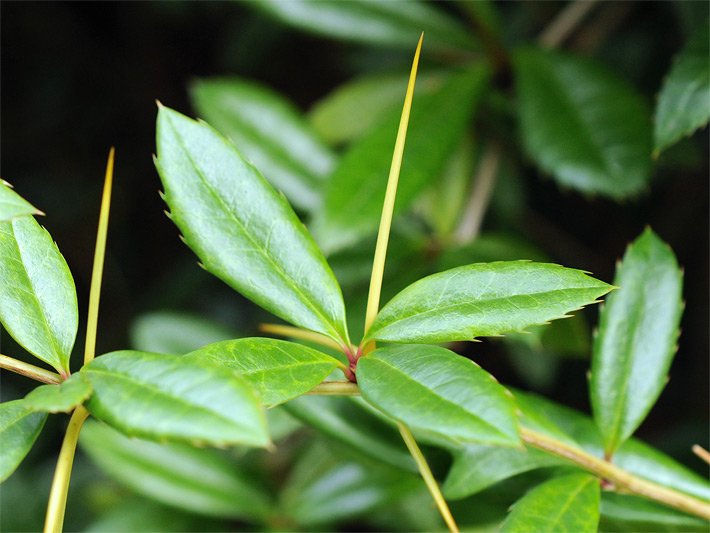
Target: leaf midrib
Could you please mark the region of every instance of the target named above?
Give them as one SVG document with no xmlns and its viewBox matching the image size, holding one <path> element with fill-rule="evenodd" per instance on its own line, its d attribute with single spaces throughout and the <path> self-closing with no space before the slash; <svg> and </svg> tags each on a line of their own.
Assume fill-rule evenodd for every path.
<svg viewBox="0 0 710 533">
<path fill-rule="evenodd" d="M 344 342 L 340 337 L 339 333 L 331 326 L 329 320 L 325 320 L 322 312 L 314 306 L 310 300 L 302 293 L 298 284 L 293 281 L 281 267 L 263 247 L 254 239 L 241 222 L 218 194 L 206 178 L 200 167 L 196 164 L 177 129 L 173 125 L 172 119 L 168 117 L 169 122 L 174 134 L 180 145 L 184 153 L 192 165 L 200 179 L 209 192 L 209 193 L 237 225 L 250 242 L 255 245 L 255 249 L 259 250 L 261 255 L 265 257 L 274 270 L 283 280 L 287 282 L 287 286 L 298 296 L 302 303 L 306 305 L 327 328 L 329 336 L 338 342 Z"/>
<path fill-rule="evenodd" d="M 559 511 L 554 514 L 554 518 L 550 524 L 551 530 L 555 530 L 559 524 L 562 517 L 569 509 L 577 498 L 579 494 L 583 491 L 590 482 L 594 482 L 595 481 L 594 477 L 586 480 L 578 486 L 576 490 L 569 494 L 561 507 L 560 505 Z"/>
</svg>

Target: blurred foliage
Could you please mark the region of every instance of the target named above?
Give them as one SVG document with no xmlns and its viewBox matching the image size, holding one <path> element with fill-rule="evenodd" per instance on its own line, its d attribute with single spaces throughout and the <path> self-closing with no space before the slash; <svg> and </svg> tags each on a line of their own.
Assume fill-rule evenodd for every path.
<svg viewBox="0 0 710 533">
<path fill-rule="evenodd" d="M 50 217 L 42 221 L 59 244 L 75 277 L 81 310 L 86 308 L 104 157 L 110 144 L 117 147 L 116 181 L 98 340 L 98 353 L 126 347 L 179 355 L 216 340 L 252 335 L 269 316 L 199 269 L 165 216 L 153 165 L 155 100 L 205 118 L 237 144 L 275 182 L 318 230 L 319 218 L 342 226 L 320 230 L 325 243 L 333 243 L 329 260 L 344 289 L 352 332 L 361 332 L 373 237 L 370 231 L 379 211 L 361 214 L 349 191 L 328 183 L 331 176 L 386 172 L 411 54 L 420 30 L 427 32 L 415 103 L 408 157 L 427 172 L 400 205 L 387 267 L 383 301 L 420 276 L 470 262 L 518 259 L 548 260 L 591 271 L 609 281 L 626 245 L 648 224 L 672 247 L 685 269 L 686 307 L 672 379 L 638 435 L 700 472 L 703 465 L 689 453 L 689 443 L 707 444 L 708 205 L 707 94 L 707 48 L 707 2 L 611 2 L 595 4 L 558 46 L 565 53 L 529 48 L 552 29 L 568 2 L 271 2 L 2 3 L 0 25 L 2 177 Z M 97 531 L 202 531 L 254 528 L 254 520 L 274 529 L 431 530 L 442 526 L 394 430 L 364 402 L 345 398 L 304 398 L 270 411 L 270 426 L 279 452 L 234 450 L 206 454 L 113 436 L 98 423 L 87 428 L 71 484 L 66 529 Z M 596 310 L 530 333 L 455 347 L 506 383 L 543 392 L 564 404 L 588 412 L 585 377 Z M 51 416 L 29 457 L 2 487 L 0 529 L 8 531 L 40 530 L 52 467 L 65 421 Z M 553 469 L 518 474 L 452 506 L 460 524 L 478 532 L 497 527 L 510 504 Z M 601 528 L 624 531 L 661 524 L 668 530 L 695 530 L 697 521 L 628 497 L 604 494 L 601 506 Z M 113 459 L 147 455 L 142 445 L 166 462 L 129 479 Z M 693 75 L 700 80 L 695 110 L 663 108 Z M 3 373 L 2 400 L 18 398 L 30 390 L 26 379 Z M 180 475 L 192 472 L 222 471 L 221 483 L 189 486 Z M 444 478 L 452 459 L 441 449 L 426 448 L 436 474 Z M 490 204 L 471 208 L 471 197 L 485 197 L 486 164 L 495 165 Z M 250 491 L 258 501 L 239 514 L 222 503 Z M 467 65 L 480 70 L 459 93 L 451 81 Z M 21 354 L 8 335 L 0 338 L 3 353 Z M 681 125 L 660 127 L 673 112 L 683 113 Z M 654 114 L 657 157 L 651 160 Z M 240 104 L 230 103 L 228 91 L 239 91 Z M 340 238 L 358 246 L 338 251 Z M 264 153 L 249 153 L 249 141 Z M 186 488 L 165 494 L 165 486 Z"/>
</svg>

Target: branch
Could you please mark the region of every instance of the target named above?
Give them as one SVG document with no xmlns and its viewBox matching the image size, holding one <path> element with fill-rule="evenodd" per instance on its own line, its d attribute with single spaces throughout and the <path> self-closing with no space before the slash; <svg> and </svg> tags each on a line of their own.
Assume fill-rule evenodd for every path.
<svg viewBox="0 0 710 533">
<path fill-rule="evenodd" d="M 707 520 L 710 520 L 710 504 L 699 499 L 641 478 L 618 467 L 609 462 L 596 457 L 580 449 L 558 441 L 548 436 L 521 426 L 520 433 L 523 440 L 531 446 L 563 458 L 567 459 L 583 469 L 599 477 L 612 483 L 616 492 L 624 492 L 642 496 Z"/>
<path fill-rule="evenodd" d="M 480 231 L 481 224 L 488 207 L 498 171 L 502 150 L 500 144 L 494 142 L 486 148 L 474 179 L 470 197 L 454 236 L 456 242 L 460 244 L 470 243 L 475 240 Z"/>
<path fill-rule="evenodd" d="M 326 335 L 297 327 L 279 324 L 263 323 L 259 325 L 259 330 L 265 333 L 312 342 L 339 351 L 343 351 L 344 347 Z"/>
<path fill-rule="evenodd" d="M 44 529 L 44 533 L 62 533 L 68 490 L 75 452 L 81 428 L 89 413 L 83 406 L 79 406 L 75 410 L 70 420 L 61 448 L 51 488 L 48 505 Z"/>
<path fill-rule="evenodd" d="M 23 362 L 13 358 L 0 354 L 0 367 L 28 377 L 41 382 L 49 384 L 59 384 L 63 381 L 62 377 L 58 374 L 44 369 L 28 363 Z"/>
<path fill-rule="evenodd" d="M 538 39 L 539 44 L 546 48 L 556 48 L 573 32 L 576 27 L 595 5 L 598 0 L 578 0 L 567 5 L 543 31 Z"/>
</svg>

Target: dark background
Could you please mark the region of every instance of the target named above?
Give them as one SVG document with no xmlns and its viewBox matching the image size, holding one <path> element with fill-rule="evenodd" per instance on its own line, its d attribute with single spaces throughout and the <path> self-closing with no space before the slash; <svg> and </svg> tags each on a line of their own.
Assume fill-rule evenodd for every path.
<svg viewBox="0 0 710 533">
<path fill-rule="evenodd" d="M 15 185 L 17 191 L 48 215 L 41 220 L 57 242 L 73 272 L 84 322 L 103 175 L 109 146 L 117 147 L 116 171 L 97 353 L 128 347 L 127 331 L 132 318 L 146 310 L 172 308 L 196 311 L 242 328 L 254 322 L 251 309 L 227 288 L 196 267 L 194 257 L 178 239 L 176 230 L 163 214 L 164 206 L 158 195 L 160 184 L 152 163 L 156 100 L 191 115 L 186 86 L 195 77 L 235 74 L 261 81 L 285 94 L 304 110 L 334 87 L 363 70 L 384 69 L 401 54 L 310 36 L 283 26 L 237 2 L 1 2 L 1 126 L 1 177 Z M 657 165 L 651 190 L 638 199 L 619 204 L 563 191 L 530 168 L 527 184 L 529 237 L 545 247 L 557 262 L 593 271 L 598 278 L 611 282 L 616 260 L 647 223 L 672 246 L 685 270 L 685 311 L 679 354 L 671 370 L 671 381 L 639 434 L 701 472 L 703 465 L 688 452 L 691 443 L 707 444 L 708 380 L 708 190 L 707 131 L 691 141 L 702 149 L 669 151 Z M 650 106 L 674 55 L 682 45 L 686 16 L 669 2 L 620 3 L 621 24 L 593 54 L 631 80 L 645 95 Z M 512 20 L 524 20 L 511 40 L 531 39 L 561 4 L 553 2 L 497 5 Z M 550 394 L 562 402 L 588 411 L 585 377 L 587 362 L 568 362 L 563 375 Z M 494 347 L 480 347 L 480 362 L 505 383 L 518 383 Z M 3 400 L 19 397 L 32 384 L 3 374 Z M 19 357 L 19 350 L 4 336 L 3 351 Z M 77 346 L 83 349 L 81 325 Z M 454 5 L 444 7 L 456 14 Z"/>
</svg>

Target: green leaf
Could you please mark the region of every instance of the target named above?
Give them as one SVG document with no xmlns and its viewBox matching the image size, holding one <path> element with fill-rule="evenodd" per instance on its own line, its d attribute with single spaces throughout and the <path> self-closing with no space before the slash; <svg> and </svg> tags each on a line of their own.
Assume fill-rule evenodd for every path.
<svg viewBox="0 0 710 533">
<path fill-rule="evenodd" d="M 469 444 L 454 453 L 454 462 L 442 487 L 446 499 L 460 499 L 484 490 L 498 482 L 518 474 L 545 467 L 551 466 L 566 465 L 566 461 L 533 448 L 520 449 Z"/>
<path fill-rule="evenodd" d="M 92 384 L 94 392 L 86 406 L 92 414 L 128 435 L 163 441 L 170 440 L 218 446 L 241 444 L 256 446 L 267 446 L 269 441 L 264 414 L 253 391 L 243 380 L 231 372 L 174 356 L 131 351 L 117 351 L 97 358 L 80 370 Z"/>
<path fill-rule="evenodd" d="M 676 510 L 641 497 L 610 492 L 604 492 L 602 496 L 601 507 L 600 531 L 609 532 L 624 532 L 635 533 L 640 531 L 669 532 L 683 531 L 696 533 L 707 530 L 707 522 L 701 519 Z"/>
<path fill-rule="evenodd" d="M 192 514 L 175 508 L 166 506 L 140 496 L 131 497 L 121 494 L 120 501 L 113 502 L 97 516 L 83 531 L 87 533 L 113 533 L 122 532 L 141 533 L 170 532 L 219 531 L 223 524 L 212 523 L 208 518 L 203 515 Z M 216 517 L 215 522 L 220 521 Z"/>
<path fill-rule="evenodd" d="M 470 136 L 466 135 L 461 139 L 457 148 L 451 155 L 439 177 L 421 196 L 415 206 L 416 211 L 420 214 L 439 239 L 445 242 L 453 236 L 462 214 L 462 210 L 469 198 L 468 190 L 475 167 L 477 152 L 476 146 Z"/>
<path fill-rule="evenodd" d="M 421 32 L 425 33 L 427 41 L 427 48 L 434 50 L 450 50 L 462 47 L 469 48 L 473 47 L 473 40 L 467 31 L 454 19 L 434 7 L 419 1 L 397 2 L 373 2 L 365 0 L 353 0 L 346 2 L 334 0 L 324 0 L 317 2 L 306 0 L 275 0 L 268 2 L 250 2 L 255 6 L 286 23 L 309 32 L 330 37 L 369 44 L 410 48 L 416 43 Z"/>
<path fill-rule="evenodd" d="M 32 215 L 41 215 L 43 213 L 33 206 L 19 195 L 11 189 L 10 184 L 0 179 L 0 222 L 5 222 L 21 216 Z"/>
<path fill-rule="evenodd" d="M 511 512 L 501 527 L 501 532 L 526 532 L 533 533 L 542 531 L 575 533 L 596 532 L 599 521 L 600 488 L 598 479 L 588 474 L 571 474 L 552 479 L 534 488 L 513 506 Z"/>
<path fill-rule="evenodd" d="M 140 315 L 131 323 L 130 332 L 131 346 L 137 350 L 158 353 L 177 355 L 188 353 L 208 344 L 235 337 L 235 332 L 214 323 L 199 316 L 169 311 L 157 311 Z"/>
<path fill-rule="evenodd" d="M 408 80 L 408 73 L 384 74 L 379 73 L 355 79 L 340 86 L 315 104 L 309 113 L 308 117 L 314 129 L 330 144 L 342 144 L 357 139 L 401 107 Z M 417 78 L 417 91 L 419 95 L 433 93 L 441 87 L 444 77 L 441 73 L 418 73 Z"/>
<path fill-rule="evenodd" d="M 519 52 L 515 62 L 523 142 L 530 157 L 546 172 L 550 173 L 562 185 L 587 193 L 621 199 L 638 193 L 644 189 L 650 177 L 650 156 L 652 148 L 652 129 L 647 110 L 641 97 L 621 79 L 586 59 L 549 51 L 527 49 Z"/>
<path fill-rule="evenodd" d="M 64 259 L 47 231 L 39 225 L 33 217 L 20 217 L 8 222 L 0 222 L 0 320 L 9 333 L 21 346 L 65 375 L 69 375 L 69 361 L 78 328 L 78 310 L 76 292 L 72 276 Z"/>
<path fill-rule="evenodd" d="M 637 429 L 656 401 L 668 379 L 667 373 L 675 353 L 682 310 L 682 273 L 670 248 L 647 228 L 640 237 L 629 246 L 622 262 L 618 267 L 614 282 L 620 289 L 611 295 L 601 312 L 599 332 L 595 338 L 590 383 L 590 394 L 594 416 L 605 442 L 605 451 L 609 455 Z"/>
<path fill-rule="evenodd" d="M 325 334 L 342 343 L 347 343 L 345 312 L 340 288 L 320 251 L 289 205 L 230 144 L 206 124 L 196 122 L 168 108 L 161 107 L 158 114 L 157 133 L 158 155 L 156 163 L 164 185 L 172 217 L 188 244 L 201 260 L 205 268 L 250 299 L 274 314 L 298 326 Z"/>
<path fill-rule="evenodd" d="M 425 277 L 406 288 L 383 307 L 365 338 L 396 342 L 432 343 L 474 339 L 479 336 L 494 336 L 517 331 L 555 319 L 564 318 L 566 314 L 587 304 L 595 303 L 597 298 L 607 293 L 612 287 L 577 270 L 565 268 L 558 265 L 520 261 L 510 261 L 467 265 Z"/>
<path fill-rule="evenodd" d="M 0 482 L 6 480 L 16 469 L 30 450 L 38 436 L 47 418 L 47 414 L 35 412 L 25 404 L 23 400 L 6 401 L 0 404 L 0 441 L 2 445 L 0 449 Z"/>
<path fill-rule="evenodd" d="M 199 80 L 191 86 L 191 96 L 198 113 L 209 123 L 231 140 L 243 155 L 253 163 L 275 188 L 280 189 L 295 206 L 305 209 L 312 209 L 320 205 L 322 188 L 335 163 L 335 156 L 314 133 L 295 106 L 278 94 L 263 86 L 237 78 Z"/>
<path fill-rule="evenodd" d="M 384 347 L 376 350 L 359 360 L 357 368 L 358 383 L 364 399 L 393 418 L 402 422 L 413 430 L 443 441 L 458 443 L 473 442 L 511 446 L 519 445 L 514 403 L 511 396 L 493 377 L 471 361 L 441 347 L 412 345 Z"/>
<path fill-rule="evenodd" d="M 282 499 L 284 511 L 301 526 L 310 527 L 321 524 L 327 524 L 361 515 L 394 502 L 415 491 L 422 486 L 421 480 L 416 476 L 382 464 L 357 461 L 335 453 L 332 447 L 316 440 L 297 463 L 282 492 Z"/>
<path fill-rule="evenodd" d="M 349 148 L 334 171 L 326 191 L 324 204 L 313 220 L 313 231 L 321 245 L 329 252 L 344 248 L 375 232 L 380 219 L 394 143 L 402 110 L 398 108 Z M 434 94 L 416 94 L 412 109 L 394 213 L 403 212 L 425 188 L 441 172 L 450 156 L 456 149 L 469 123 L 487 81 L 487 72 L 481 67 L 475 67 L 453 76 Z"/>
<path fill-rule="evenodd" d="M 71 377 L 60 384 L 55 385 L 51 384 L 39 386 L 28 394 L 24 400 L 26 406 L 35 411 L 47 412 L 47 413 L 70 412 L 85 401 L 91 396 L 92 390 L 91 385 L 84 375 L 80 373 L 75 373 Z"/>
<path fill-rule="evenodd" d="M 515 400 L 522 413 L 521 425 L 551 436 L 568 444 L 575 445 L 597 457 L 604 457 L 604 444 L 597 426 L 591 418 L 569 408 L 532 394 L 514 391 Z M 710 500 L 710 484 L 707 480 L 656 449 L 632 438 L 623 443 L 614 456 L 614 464 L 638 476 L 668 487 L 684 492 L 705 500 Z"/>
<path fill-rule="evenodd" d="M 417 472 L 417 467 L 405 446 L 398 431 L 375 416 L 361 398 L 310 396 L 291 401 L 283 406 L 286 411 L 306 423 L 314 427 L 325 435 L 345 444 L 348 448 L 361 454 L 406 471 Z"/>
<path fill-rule="evenodd" d="M 279 404 L 304 394 L 323 381 L 340 363 L 335 359 L 314 349 L 288 341 L 265 338 L 244 338 L 219 342 L 204 347 L 185 356 L 187 360 L 201 361 L 234 371 L 238 375 L 246 380 L 259 395 L 263 404 L 271 406 Z"/>
<path fill-rule="evenodd" d="M 673 65 L 664 82 L 659 95 L 655 116 L 655 152 L 658 153 L 708 123 L 710 116 L 710 64 L 707 59 L 710 54 L 710 36 L 706 20 L 676 58 Z"/>
<path fill-rule="evenodd" d="M 233 461 L 213 450 L 197 449 L 186 445 L 163 444 L 127 437 L 107 426 L 93 421 L 88 421 L 82 429 L 80 443 L 83 450 L 111 477 L 140 494 L 177 508 L 206 515 L 239 519 L 264 520 L 271 507 L 270 499 L 264 489 L 240 471 Z"/>
</svg>

